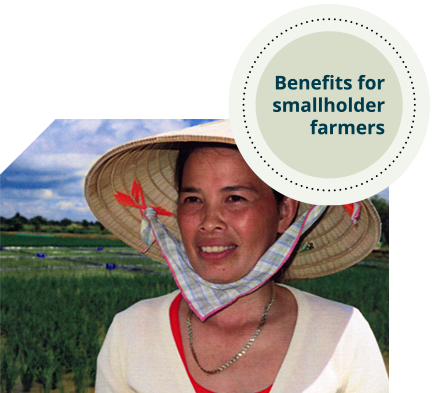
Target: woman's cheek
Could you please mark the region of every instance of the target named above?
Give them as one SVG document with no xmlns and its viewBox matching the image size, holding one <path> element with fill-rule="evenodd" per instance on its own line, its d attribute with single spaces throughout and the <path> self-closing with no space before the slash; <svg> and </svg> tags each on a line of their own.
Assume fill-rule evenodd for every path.
<svg viewBox="0 0 433 393">
<path fill-rule="evenodd" d="M 183 204 L 179 204 L 177 209 L 178 215 L 178 220 L 181 216 L 183 218 L 196 212 L 200 210 L 200 204 L 196 203 L 181 203 Z"/>
<path fill-rule="evenodd" d="M 200 216 L 200 208 L 197 206 L 192 206 L 192 204 L 185 204 L 178 206 L 177 213 L 177 219 L 179 227 L 181 231 L 187 230 L 191 228 L 196 226 Z"/>
<path fill-rule="evenodd" d="M 253 213 L 254 209 L 250 203 L 243 202 L 239 202 L 241 203 L 236 203 L 226 204 L 224 207 L 225 212 L 229 215 L 235 217 L 242 217 L 247 216 L 252 213 Z"/>
<path fill-rule="evenodd" d="M 255 218 L 256 214 L 248 209 L 235 209 L 226 211 L 225 218 L 228 224 L 240 230 L 250 230 L 253 225 L 257 222 Z"/>
</svg>

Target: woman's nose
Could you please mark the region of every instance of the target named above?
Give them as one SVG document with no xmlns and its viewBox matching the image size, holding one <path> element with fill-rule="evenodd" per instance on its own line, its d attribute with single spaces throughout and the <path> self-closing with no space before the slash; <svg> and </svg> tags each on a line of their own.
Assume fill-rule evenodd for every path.
<svg viewBox="0 0 433 393">
<path fill-rule="evenodd" d="M 202 219 L 200 225 L 200 229 L 207 232 L 211 232 L 217 230 L 226 230 L 226 224 L 223 218 L 222 210 L 217 206 L 208 205 L 203 209 L 202 214 Z"/>
</svg>

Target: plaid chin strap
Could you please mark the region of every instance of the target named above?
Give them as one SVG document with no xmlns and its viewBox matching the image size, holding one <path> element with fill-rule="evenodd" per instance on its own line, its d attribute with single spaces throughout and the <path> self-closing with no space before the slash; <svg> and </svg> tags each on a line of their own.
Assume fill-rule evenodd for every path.
<svg viewBox="0 0 433 393">
<path fill-rule="evenodd" d="M 141 236 L 147 247 L 144 252 L 156 241 L 185 300 L 200 320 L 203 321 L 213 314 L 232 303 L 237 299 L 255 290 L 266 282 L 280 269 L 290 256 L 300 237 L 322 214 L 327 206 L 313 206 L 285 231 L 261 258 L 250 272 L 244 277 L 235 282 L 226 284 L 216 284 L 205 280 L 194 271 L 188 259 L 182 242 L 178 239 L 161 223 L 154 208 L 148 207 L 141 209 L 142 215 Z"/>
<path fill-rule="evenodd" d="M 156 241 L 186 302 L 201 321 L 232 303 L 237 299 L 253 291 L 262 285 L 274 275 L 283 265 L 291 255 L 301 235 L 313 225 L 325 210 L 327 206 L 313 206 L 285 231 L 261 258 L 254 267 L 246 276 L 235 282 L 226 284 L 216 284 L 205 280 L 194 271 L 188 259 L 182 242 L 178 239 L 162 224 L 156 215 L 167 216 L 175 215 L 160 206 L 151 207 L 146 205 L 141 185 L 134 178 L 130 195 L 115 191 L 114 196 L 119 204 L 140 209 L 142 215 L 141 236 L 147 247 L 141 252 L 145 251 Z M 343 205 L 355 225 L 360 212 L 361 206 L 360 202 Z"/>
</svg>

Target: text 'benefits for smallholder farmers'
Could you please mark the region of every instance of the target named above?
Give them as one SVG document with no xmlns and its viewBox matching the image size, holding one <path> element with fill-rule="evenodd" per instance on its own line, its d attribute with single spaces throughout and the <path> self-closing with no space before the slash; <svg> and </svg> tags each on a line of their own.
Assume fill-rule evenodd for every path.
<svg viewBox="0 0 433 393">
<path fill-rule="evenodd" d="M 273 101 L 273 112 L 279 113 L 291 112 L 318 113 L 347 112 L 360 113 L 367 112 L 371 113 L 375 112 L 379 113 L 384 111 L 385 101 L 368 101 L 361 95 L 363 91 L 382 90 L 385 86 L 385 79 L 369 79 L 364 75 L 360 75 L 354 83 L 351 79 L 344 79 L 330 75 L 324 75 L 322 79 L 289 79 L 284 76 L 275 76 L 275 89 L 278 90 L 340 90 L 344 91 L 351 90 L 353 86 L 361 93 L 359 97 L 350 97 L 340 101 L 332 100 L 327 97 L 313 97 L 311 101 Z M 356 124 L 350 123 L 322 123 L 317 119 L 312 119 L 310 126 L 312 135 L 331 135 L 335 134 L 344 135 L 353 135 L 357 134 L 362 135 L 381 135 L 385 133 L 385 125 L 382 123 L 371 123 L 367 124 L 361 123 Z"/>
</svg>

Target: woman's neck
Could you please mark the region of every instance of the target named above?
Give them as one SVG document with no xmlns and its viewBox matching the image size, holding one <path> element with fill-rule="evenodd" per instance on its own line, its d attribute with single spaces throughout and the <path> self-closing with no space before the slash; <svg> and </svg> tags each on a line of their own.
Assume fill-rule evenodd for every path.
<svg viewBox="0 0 433 393">
<path fill-rule="evenodd" d="M 221 329 L 229 329 L 240 328 L 245 325 L 251 324 L 252 322 L 257 323 L 260 319 L 266 306 L 270 302 L 272 295 L 272 289 L 271 282 L 269 281 L 253 292 L 239 298 L 234 302 L 206 319 L 203 323 L 217 327 Z"/>
</svg>

